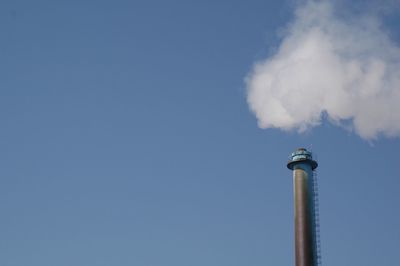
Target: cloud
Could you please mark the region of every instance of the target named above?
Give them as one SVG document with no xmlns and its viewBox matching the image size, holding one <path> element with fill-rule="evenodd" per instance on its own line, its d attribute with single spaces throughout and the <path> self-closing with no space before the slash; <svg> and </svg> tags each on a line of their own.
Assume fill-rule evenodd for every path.
<svg viewBox="0 0 400 266">
<path fill-rule="evenodd" d="M 323 117 L 335 124 L 348 126 L 364 139 L 374 139 L 379 135 L 400 136 L 400 49 L 383 28 L 378 18 L 368 15 L 346 18 L 337 15 L 332 5 L 326 1 L 309 1 L 296 9 L 294 20 L 285 31 L 282 41 L 275 54 L 262 61 L 256 63 L 253 69 L 246 78 L 247 100 L 251 110 L 256 115 L 260 128 L 277 128 L 302 132 L 320 124 Z"/>
</svg>

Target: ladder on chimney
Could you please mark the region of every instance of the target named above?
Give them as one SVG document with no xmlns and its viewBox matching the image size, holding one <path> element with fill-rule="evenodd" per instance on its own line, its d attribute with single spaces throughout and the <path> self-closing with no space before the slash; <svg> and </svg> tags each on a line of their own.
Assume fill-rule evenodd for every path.
<svg viewBox="0 0 400 266">
<path fill-rule="evenodd" d="M 315 236 L 316 254 L 316 258 L 317 260 L 316 265 L 320 266 L 322 265 L 321 258 L 321 249 L 320 234 L 320 230 L 319 209 L 319 205 L 318 184 L 318 179 L 317 172 L 315 169 L 313 172 L 313 189 L 314 195 L 313 199 L 314 203 L 314 211 L 315 231 Z"/>
</svg>

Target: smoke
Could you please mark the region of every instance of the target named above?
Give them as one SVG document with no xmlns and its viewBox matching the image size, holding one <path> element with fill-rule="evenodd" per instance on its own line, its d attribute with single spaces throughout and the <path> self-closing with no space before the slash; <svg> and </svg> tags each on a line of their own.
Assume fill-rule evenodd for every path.
<svg viewBox="0 0 400 266">
<path fill-rule="evenodd" d="M 364 139 L 374 139 L 381 134 L 388 136 L 400 136 L 400 49 L 383 29 L 378 18 L 368 15 L 346 18 L 337 15 L 332 5 L 326 1 L 309 1 L 296 9 L 294 20 L 284 32 L 283 39 L 275 53 L 265 60 L 257 63 L 246 78 L 247 98 L 250 108 L 257 118 L 260 128 L 279 128 L 285 130 L 297 129 L 300 133 L 318 125 L 324 120 L 351 129 Z"/>
</svg>

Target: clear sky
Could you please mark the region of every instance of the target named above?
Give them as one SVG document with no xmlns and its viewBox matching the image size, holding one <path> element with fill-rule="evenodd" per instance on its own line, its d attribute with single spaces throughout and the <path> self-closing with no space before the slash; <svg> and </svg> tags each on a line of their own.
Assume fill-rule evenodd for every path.
<svg viewBox="0 0 400 266">
<path fill-rule="evenodd" d="M 254 266 L 285 266 L 293 264 L 293 205 L 291 172 L 286 167 L 288 155 L 299 146 L 311 147 L 319 160 L 322 265 L 346 265 L 359 266 L 400 265 L 399 159 L 400 141 L 398 137 L 366 141 L 356 134 L 325 121 L 320 126 L 301 134 L 273 129 L 260 129 L 247 103 L 244 79 L 256 61 L 264 59 L 279 46 L 282 31 L 293 18 L 294 1 L 241 1 L 16 1 L 2 0 L 0 8 L 0 265 L 5 266 Z M 383 23 L 394 42 L 400 45 L 400 15 L 382 7 Z M 336 4 L 346 12 L 369 12 L 377 4 L 348 6 L 342 1 Z"/>
</svg>

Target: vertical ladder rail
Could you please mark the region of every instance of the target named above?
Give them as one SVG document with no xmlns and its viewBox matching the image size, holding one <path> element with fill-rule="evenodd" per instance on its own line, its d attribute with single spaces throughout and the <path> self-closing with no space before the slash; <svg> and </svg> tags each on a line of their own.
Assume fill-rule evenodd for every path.
<svg viewBox="0 0 400 266">
<path fill-rule="evenodd" d="M 313 198 L 314 204 L 314 210 L 315 230 L 316 253 L 317 259 L 317 265 L 320 266 L 322 265 L 321 258 L 321 249 L 320 232 L 320 228 L 319 209 L 319 205 L 318 184 L 318 178 L 316 170 L 314 170 L 313 173 L 313 184 L 314 200 Z"/>
</svg>

